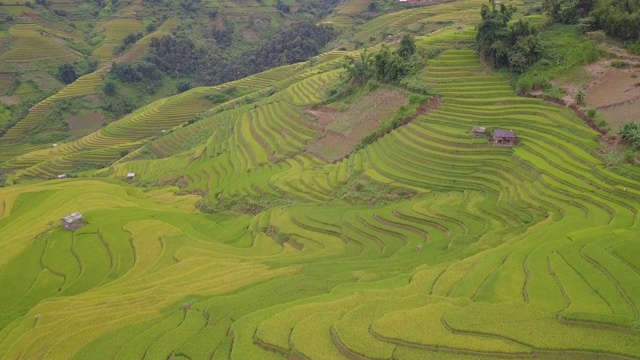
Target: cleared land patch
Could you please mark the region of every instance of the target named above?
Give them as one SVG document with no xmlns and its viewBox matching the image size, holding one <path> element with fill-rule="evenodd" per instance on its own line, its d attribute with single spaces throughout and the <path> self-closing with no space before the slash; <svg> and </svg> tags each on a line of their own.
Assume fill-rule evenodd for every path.
<svg viewBox="0 0 640 360">
<path fill-rule="evenodd" d="M 309 110 L 308 112 L 317 119 L 316 123 L 323 128 L 323 136 L 308 145 L 308 150 L 312 153 L 316 154 L 329 161 L 334 161 L 342 158 L 351 152 L 364 136 L 376 130 L 382 122 L 390 118 L 400 107 L 408 104 L 408 97 L 399 90 L 379 89 L 374 91 L 355 103 L 350 105 L 343 111 L 338 111 L 331 108 L 322 108 L 318 110 Z"/>
<path fill-rule="evenodd" d="M 638 109 L 640 106 L 640 81 L 638 77 L 639 70 L 634 68 L 628 69 L 623 69 L 611 68 L 604 71 L 599 81 L 586 89 L 586 103 L 588 108 L 596 109 L 600 113 L 606 118 L 608 123 L 615 127 L 628 120 L 633 120 L 638 114 Z M 632 76 L 636 73 L 636 77 Z"/>
</svg>

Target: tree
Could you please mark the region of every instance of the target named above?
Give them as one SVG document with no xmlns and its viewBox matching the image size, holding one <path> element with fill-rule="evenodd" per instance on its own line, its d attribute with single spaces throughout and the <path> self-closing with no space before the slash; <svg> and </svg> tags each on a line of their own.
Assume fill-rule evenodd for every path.
<svg viewBox="0 0 640 360">
<path fill-rule="evenodd" d="M 501 4 L 498 10 L 492 1 L 492 8 L 482 4 L 481 13 L 482 20 L 478 28 L 476 39 L 477 52 L 495 67 L 506 67 L 515 72 L 522 72 L 539 59 L 542 51 L 537 37 L 538 33 L 537 29 L 531 26 L 529 22 L 520 20 L 509 27 L 510 21 L 516 9 L 511 5 L 507 7 Z"/>
<path fill-rule="evenodd" d="M 383 46 L 382 50 L 375 55 L 373 63 L 374 63 L 374 71 L 376 78 L 380 81 L 389 83 L 398 81 L 409 73 L 411 72 L 411 63 L 397 53 L 391 53 L 387 47 Z"/>
<path fill-rule="evenodd" d="M 113 96 L 116 94 L 117 90 L 117 88 L 114 82 L 110 81 L 106 81 L 104 85 L 103 86 L 103 93 L 108 96 Z"/>
<path fill-rule="evenodd" d="M 397 52 L 399 56 L 400 56 L 405 59 L 406 59 L 413 55 L 416 51 L 416 47 L 415 42 L 412 36 L 408 34 L 405 34 L 402 39 L 400 45 L 400 47 Z"/>
<path fill-rule="evenodd" d="M 75 81 L 78 77 L 76 70 L 73 64 L 65 63 L 60 66 L 58 70 L 58 75 L 61 81 L 63 81 L 65 84 L 69 84 Z"/>
<path fill-rule="evenodd" d="M 359 84 L 363 84 L 367 81 L 371 74 L 370 63 L 371 65 L 371 59 L 366 49 L 360 54 L 360 59 L 350 58 L 348 63 L 343 66 L 348 74 L 349 80 Z"/>
<path fill-rule="evenodd" d="M 372 12 L 376 12 L 378 9 L 376 4 L 375 1 L 372 1 L 368 6 L 368 11 Z"/>
</svg>

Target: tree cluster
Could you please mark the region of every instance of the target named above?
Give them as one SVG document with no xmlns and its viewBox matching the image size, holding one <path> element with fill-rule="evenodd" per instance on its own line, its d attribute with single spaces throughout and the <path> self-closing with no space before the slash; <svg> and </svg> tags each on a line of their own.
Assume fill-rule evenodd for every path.
<svg viewBox="0 0 640 360">
<path fill-rule="evenodd" d="M 334 7 L 342 0 L 298 0 L 299 5 L 297 12 L 302 13 L 308 13 L 318 18 L 322 17 L 326 15 L 332 11 L 333 7 Z"/>
<path fill-rule="evenodd" d="M 60 80 L 66 84 L 69 84 L 73 82 L 79 77 L 73 64 L 67 63 L 65 63 L 60 66 L 58 70 L 58 76 Z"/>
<path fill-rule="evenodd" d="M 126 36 L 125 37 L 120 45 L 116 46 L 113 50 L 113 54 L 116 55 L 123 53 L 127 49 L 134 44 L 143 37 L 143 33 L 139 32 L 140 33 L 130 33 Z"/>
<path fill-rule="evenodd" d="M 359 84 L 365 84 L 370 78 L 385 83 L 395 83 L 422 66 L 424 61 L 422 57 L 416 53 L 417 49 L 413 38 L 409 35 L 405 35 L 402 40 L 399 49 L 394 52 L 390 51 L 388 47 L 384 46 L 379 52 L 372 57 L 366 50 L 361 53 L 360 59 L 351 58 L 345 66 L 349 81 Z"/>
<path fill-rule="evenodd" d="M 551 19 L 555 22 L 566 24 L 571 24 L 580 23 L 585 26 L 585 30 L 603 30 L 610 36 L 625 41 L 640 41 L 640 0 L 545 0 L 543 7 Z"/>
<path fill-rule="evenodd" d="M 141 62 L 133 64 L 124 63 L 120 64 L 113 62 L 110 75 L 123 82 L 128 83 L 153 82 L 159 82 L 162 78 L 162 73 L 158 70 L 154 64 L 146 62 Z"/>
<path fill-rule="evenodd" d="M 278 66 L 304 61 L 320 53 L 321 49 L 337 35 L 333 28 L 322 25 L 318 26 L 312 21 L 304 21 L 284 28 L 274 36 L 256 47 L 247 50 L 236 56 L 231 56 L 227 53 L 222 53 L 214 47 L 198 47 L 188 38 L 184 36 L 167 36 L 152 39 L 146 59 L 161 71 L 174 78 L 189 79 L 192 83 L 200 85 L 212 85 L 235 80 Z"/>
<path fill-rule="evenodd" d="M 593 18 L 595 25 L 598 29 L 604 30 L 610 36 L 626 41 L 640 42 L 640 0 L 603 0 L 598 2 L 594 9 L 590 14 Z"/>
<path fill-rule="evenodd" d="M 506 67 L 515 72 L 522 72 L 539 59 L 542 51 L 538 38 L 538 30 L 525 21 L 521 20 L 511 25 L 508 24 L 517 8 L 501 4 L 498 9 L 493 1 L 492 6 L 482 5 L 481 14 L 482 19 L 477 29 L 476 44 L 478 53 L 495 67 Z"/>
</svg>

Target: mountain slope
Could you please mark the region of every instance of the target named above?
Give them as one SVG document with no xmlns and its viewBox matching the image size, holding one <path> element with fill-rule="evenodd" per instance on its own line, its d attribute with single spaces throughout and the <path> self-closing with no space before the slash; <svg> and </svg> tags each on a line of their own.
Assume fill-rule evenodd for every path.
<svg viewBox="0 0 640 360">
<path fill-rule="evenodd" d="M 0 188 L 0 288 L 10 290 L 0 292 L 0 358 L 103 359 L 283 359 L 467 359 L 492 358 L 589 359 L 640 359 L 640 287 L 639 236 L 640 183 L 613 173 L 597 156 L 599 135 L 566 108 L 535 99 L 516 96 L 505 75 L 487 70 L 472 49 L 474 30 L 450 26 L 415 40 L 421 50 L 442 52 L 428 62 L 415 80 L 439 93 L 441 104 L 366 146 L 356 147 L 343 159 L 327 163 L 308 146 L 327 134 L 338 115 L 368 99 L 369 93 L 340 109 L 324 95 L 338 80 L 346 56 L 359 53 L 330 52 L 308 62 L 282 67 L 225 85 L 197 88 L 153 103 L 77 141 L 15 155 L 2 165 L 12 169 L 14 185 Z M 492 146 L 487 139 L 469 133 L 474 126 L 515 131 L 521 143 L 514 147 Z M 59 218 L 76 210 L 84 214 L 88 224 L 73 233 L 58 228 Z M 420 22 L 438 21 L 459 2 L 434 6 L 417 18 Z M 64 171 L 77 171 L 78 179 L 43 180 Z M 136 172 L 135 179 L 124 181 L 128 172 Z"/>
</svg>

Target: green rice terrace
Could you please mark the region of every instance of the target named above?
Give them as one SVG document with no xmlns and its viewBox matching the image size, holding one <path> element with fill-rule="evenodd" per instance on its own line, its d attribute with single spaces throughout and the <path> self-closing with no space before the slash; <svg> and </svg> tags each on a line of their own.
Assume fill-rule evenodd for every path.
<svg viewBox="0 0 640 360">
<path fill-rule="evenodd" d="M 640 185 L 637 167 L 625 165 L 627 177 L 607 166 L 600 157 L 600 135 L 569 109 L 537 98 L 517 96 L 506 73 L 490 70 L 473 51 L 480 0 L 462 0 L 391 13 L 351 28 L 356 39 L 366 39 L 380 27 L 400 31 L 406 27 L 455 20 L 414 39 L 418 49 L 434 53 L 414 80 L 435 91 L 416 106 L 416 93 L 383 84 L 346 104 L 338 104 L 328 95 L 344 75 L 348 57 L 358 58 L 361 52 L 350 48 L 330 50 L 306 62 L 282 66 L 229 83 L 195 88 L 150 102 L 120 119 L 57 145 L 16 142 L 55 102 L 94 91 L 107 67 L 80 78 L 36 105 L 0 141 L 0 168 L 7 184 L 0 188 L 0 359 L 408 359 L 564 359 L 615 360 L 640 359 Z M 34 46 L 52 48 L 52 56 L 70 59 L 77 55 L 31 25 L 11 29 L 11 34 Z M 488 138 L 471 134 L 476 127 L 511 130 L 518 136 L 518 146 L 493 146 Z M 413 106 L 414 113 L 402 125 L 365 144 L 361 139 Z M 327 21 L 344 20 L 367 3 L 346 1 Z M 76 212 L 83 215 L 81 226 L 70 231 L 61 227 L 61 218 Z M 0 59 L 15 62 L 31 50 L 16 45 Z M 112 51 L 101 49 L 106 60 Z"/>
</svg>

